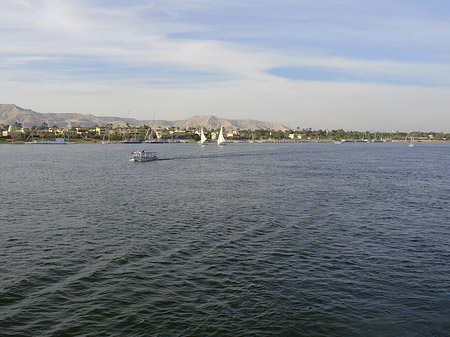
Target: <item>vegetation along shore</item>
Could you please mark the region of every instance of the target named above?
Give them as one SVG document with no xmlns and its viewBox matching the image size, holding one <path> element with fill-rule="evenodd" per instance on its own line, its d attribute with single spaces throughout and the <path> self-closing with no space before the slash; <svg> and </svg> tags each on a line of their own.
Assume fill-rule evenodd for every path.
<svg viewBox="0 0 450 337">
<path fill-rule="evenodd" d="M 127 125 L 123 127 L 113 127 L 112 125 L 88 127 L 60 127 L 56 125 L 50 126 L 46 123 L 28 128 L 24 127 L 21 123 L 16 122 L 12 125 L 0 124 L 0 143 L 29 142 L 47 140 L 53 140 L 57 138 L 64 138 L 72 142 L 98 143 L 103 141 L 114 142 L 119 142 L 125 139 L 134 139 L 142 141 L 150 139 L 156 139 L 167 142 L 197 142 L 200 138 L 200 127 L 178 127 L 174 126 L 168 127 L 144 125 L 140 126 Z M 283 130 L 261 129 L 252 130 L 246 129 L 228 130 L 223 134 L 228 141 L 246 142 L 250 141 L 281 141 L 285 142 L 308 141 L 334 141 L 339 140 L 376 142 L 391 141 L 408 141 L 412 139 L 416 141 L 449 141 L 450 133 L 417 131 L 411 132 L 377 132 L 334 130 L 315 130 L 308 128 L 299 128 Z M 220 132 L 217 128 L 203 129 L 208 139 L 215 140 Z"/>
</svg>

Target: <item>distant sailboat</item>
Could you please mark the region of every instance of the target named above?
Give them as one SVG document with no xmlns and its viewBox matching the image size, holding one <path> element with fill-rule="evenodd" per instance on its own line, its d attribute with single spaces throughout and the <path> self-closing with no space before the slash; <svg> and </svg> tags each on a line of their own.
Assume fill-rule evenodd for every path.
<svg viewBox="0 0 450 337">
<path fill-rule="evenodd" d="M 207 140 L 207 139 L 205 135 L 204 134 L 203 127 L 201 127 L 201 138 L 199 144 L 200 145 L 207 145 L 205 144 Z"/>
<path fill-rule="evenodd" d="M 136 129 L 135 127 L 134 134 L 134 139 L 127 140 L 126 136 L 127 132 L 127 128 L 128 129 L 129 129 L 128 117 L 129 113 L 127 113 L 127 124 L 126 122 L 127 127 L 124 132 L 124 138 L 121 142 L 121 143 L 126 144 L 132 144 L 141 143 L 141 140 L 137 140 L 136 137 Z M 130 139 L 131 137 L 131 129 L 130 131 Z"/>
<path fill-rule="evenodd" d="M 414 138 L 415 137 L 411 137 L 411 142 L 410 140 L 409 147 L 413 148 L 411 147 L 415 147 Z"/>
<path fill-rule="evenodd" d="M 223 135 L 223 130 L 221 126 L 219 136 L 217 141 L 217 145 L 224 145 L 225 141 L 225 139 Z"/>
<path fill-rule="evenodd" d="M 156 128 L 153 128 L 147 138 L 147 135 L 146 138 L 145 142 L 147 143 L 158 144 L 163 144 L 167 142 L 163 140 L 162 141 L 161 137 L 156 130 Z M 148 131 L 150 131 L 151 128 L 148 129 L 147 133 L 148 135 Z M 157 136 L 156 137 L 156 139 L 155 139 L 153 135 Z"/>
<path fill-rule="evenodd" d="M 103 139 L 102 144 L 111 144 L 110 135 L 109 129 L 106 131 L 105 129 L 105 134 L 103 135 Z M 108 130 L 108 140 L 106 140 L 106 133 Z"/>
<path fill-rule="evenodd" d="M 137 140 L 136 137 L 136 129 L 135 127 L 134 134 L 134 138 L 129 140 L 126 139 L 126 130 L 125 132 L 125 136 L 124 140 L 121 141 L 121 143 L 126 144 L 132 144 L 141 143 L 141 140 Z"/>
<path fill-rule="evenodd" d="M 254 143 L 254 134 L 252 130 L 252 136 L 251 140 L 247 141 L 250 143 Z"/>
<path fill-rule="evenodd" d="M 151 139 L 151 134 L 152 136 L 153 131 L 151 127 L 149 127 L 147 131 L 144 139 L 145 141 L 146 142 Z"/>
<path fill-rule="evenodd" d="M 147 131 L 145 138 L 145 143 L 158 144 L 163 144 L 168 143 L 164 140 L 160 138 L 162 137 L 158 133 L 155 127 L 150 126 Z M 155 111 L 150 125 L 152 125 L 155 123 L 155 119 L 156 111 Z"/>
</svg>

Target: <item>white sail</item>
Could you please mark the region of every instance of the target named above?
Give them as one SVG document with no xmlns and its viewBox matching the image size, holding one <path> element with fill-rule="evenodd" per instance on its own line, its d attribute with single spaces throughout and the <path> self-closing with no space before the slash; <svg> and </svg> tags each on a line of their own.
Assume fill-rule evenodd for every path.
<svg viewBox="0 0 450 337">
<path fill-rule="evenodd" d="M 201 131 L 201 136 L 200 143 L 198 144 L 203 145 L 205 144 L 203 143 L 205 143 L 207 139 L 205 135 L 204 136 L 203 128 L 202 126 Z"/>
<path fill-rule="evenodd" d="M 153 131 L 151 127 L 149 127 L 146 133 L 145 140 L 148 141 L 146 140 L 151 140 L 153 132 Z"/>
<path fill-rule="evenodd" d="M 254 143 L 254 134 L 252 130 L 252 136 L 251 140 L 247 141 L 250 143 Z"/>
<path fill-rule="evenodd" d="M 221 127 L 219 136 L 217 142 L 218 145 L 222 145 L 225 141 L 223 134 L 223 130 L 222 127 Z"/>
</svg>

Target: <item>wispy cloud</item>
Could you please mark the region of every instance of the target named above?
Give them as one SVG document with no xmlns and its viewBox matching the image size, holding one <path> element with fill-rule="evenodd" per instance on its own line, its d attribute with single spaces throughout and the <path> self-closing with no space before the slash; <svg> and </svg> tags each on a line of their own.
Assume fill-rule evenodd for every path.
<svg viewBox="0 0 450 337">
<path fill-rule="evenodd" d="M 39 85 L 54 89 L 53 94 L 44 95 L 53 103 L 58 92 L 68 98 L 71 87 L 74 93 L 89 86 L 91 98 L 98 89 L 98 108 L 102 109 L 103 91 L 129 93 L 117 97 L 138 100 L 141 107 L 145 105 L 146 92 L 158 92 L 161 98 L 176 95 L 183 98 L 177 103 L 160 100 L 159 105 L 171 106 L 171 111 L 219 110 L 224 114 L 238 111 L 256 119 L 265 106 L 274 108 L 280 100 L 287 113 L 283 119 L 290 123 L 297 118 L 294 113 L 303 105 L 298 99 L 297 89 L 305 90 L 306 84 L 319 92 L 334 90 L 347 97 L 341 89 L 352 90 L 385 87 L 384 93 L 406 89 L 416 93 L 422 87 L 426 102 L 433 97 L 430 87 L 440 92 L 450 88 L 450 48 L 445 41 L 450 32 L 449 17 L 438 9 L 448 7 L 444 1 L 421 2 L 404 0 L 367 2 L 352 0 L 299 1 L 283 0 L 278 2 L 195 0 L 180 1 L 168 0 L 116 2 L 97 0 L 23 0 L 15 2 L 0 0 L 0 45 L 0 79 L 5 85 L 5 98 L 18 98 L 20 84 L 23 90 Z M 45 109 L 55 111 L 55 105 L 41 103 Z M 333 115 L 325 109 L 318 109 L 329 119 Z M 190 98 L 203 96 L 203 103 Z M 83 95 L 73 94 L 73 100 L 79 100 Z M 141 99 L 131 92 L 142 93 Z M 406 102 L 405 107 L 400 113 L 407 113 Z M 29 107 L 34 108 L 31 98 Z"/>
</svg>

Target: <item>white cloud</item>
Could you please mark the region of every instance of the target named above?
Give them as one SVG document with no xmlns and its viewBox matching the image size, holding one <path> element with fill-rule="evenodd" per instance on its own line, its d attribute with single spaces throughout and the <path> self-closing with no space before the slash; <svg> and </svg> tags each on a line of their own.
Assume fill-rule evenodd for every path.
<svg viewBox="0 0 450 337">
<path fill-rule="evenodd" d="M 150 4 L 136 2 L 123 8 L 95 7 L 88 1 L 59 1 L 53 0 L 9 2 L 1 0 L 0 27 L 4 33 L 0 37 L 2 48 L 0 52 L 0 89 L 2 100 L 44 112 L 79 112 L 103 115 L 122 115 L 125 110 L 135 111 L 135 118 L 148 119 L 147 111 L 153 111 L 156 105 L 165 119 L 185 118 L 193 114 L 215 114 L 232 118 L 249 118 L 279 121 L 292 126 L 305 126 L 328 128 L 366 128 L 393 129 L 436 128 L 450 125 L 445 107 L 449 105 L 449 89 L 444 87 L 424 88 L 410 85 L 406 87 L 365 83 L 331 83 L 286 80 L 266 73 L 268 69 L 279 67 L 311 67 L 334 68 L 357 74 L 380 74 L 403 77 L 415 83 L 422 81 L 448 85 L 450 81 L 450 65 L 446 62 L 406 62 L 398 60 L 372 60 L 334 55 L 319 49 L 311 54 L 311 46 L 283 49 L 265 45 L 195 38 L 195 32 L 206 32 L 212 28 L 207 23 L 183 21 L 186 11 L 210 11 L 222 9 L 216 1 L 185 1 L 180 6 L 178 1 L 155 1 Z M 129 74 L 136 80 L 131 82 L 125 74 L 117 73 L 114 78 L 98 76 L 95 80 L 81 76 L 75 72 L 59 72 L 51 65 L 57 62 L 67 63 L 68 69 L 75 58 L 93 59 L 100 68 L 108 64 L 136 66 L 140 69 L 162 65 L 175 68 L 225 74 L 227 81 L 223 81 L 223 76 L 216 81 L 189 83 L 175 80 L 171 88 L 157 87 L 141 74 Z M 389 32 L 378 35 L 375 31 L 353 32 L 344 27 L 337 35 L 379 38 Z M 319 26 L 324 30 L 311 35 L 317 38 L 325 35 L 331 29 L 324 23 Z M 172 33 L 193 33 L 190 39 L 174 39 Z M 265 31 L 273 30 L 287 38 L 289 34 L 269 25 Z M 342 2 L 337 1 L 333 6 L 341 6 Z M 427 34 L 418 32 L 419 39 Z M 305 1 L 310 7 L 315 2 Z M 425 109 L 428 117 L 422 117 Z M 353 2 L 343 1 L 348 5 Z"/>
</svg>

